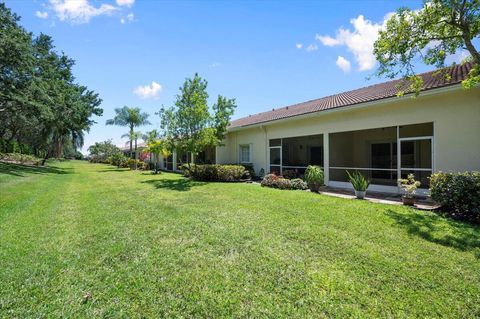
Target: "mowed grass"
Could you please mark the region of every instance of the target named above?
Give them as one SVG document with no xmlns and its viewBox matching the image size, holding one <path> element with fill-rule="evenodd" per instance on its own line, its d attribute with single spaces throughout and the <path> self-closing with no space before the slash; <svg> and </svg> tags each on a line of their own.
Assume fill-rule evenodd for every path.
<svg viewBox="0 0 480 319">
<path fill-rule="evenodd" d="M 154 175 L 147 172 L 135 172 L 104 165 L 73 161 L 50 164 L 49 168 L 28 168 L 0 163 L 0 316 L 5 318 L 182 317 L 317 317 L 390 317 L 469 318 L 480 317 L 480 229 L 409 208 L 336 198 L 300 191 L 284 191 L 265 188 L 252 184 L 229 184 L 193 182 L 171 172 Z"/>
</svg>

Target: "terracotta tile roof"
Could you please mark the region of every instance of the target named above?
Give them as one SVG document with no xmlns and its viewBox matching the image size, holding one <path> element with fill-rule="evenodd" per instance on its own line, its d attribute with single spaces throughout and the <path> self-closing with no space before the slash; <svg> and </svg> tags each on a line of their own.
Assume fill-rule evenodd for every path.
<svg viewBox="0 0 480 319">
<path fill-rule="evenodd" d="M 283 119 L 305 114 L 323 111 L 348 106 L 385 99 L 396 96 L 399 90 L 398 86 L 405 82 L 401 80 L 394 80 L 325 97 L 275 109 L 265 112 L 252 115 L 231 121 L 228 128 L 231 129 Z M 462 65 L 456 65 L 444 70 L 451 77 L 449 81 L 442 74 L 438 74 L 437 71 L 433 71 L 421 74 L 424 82 L 424 87 L 422 91 L 445 87 L 459 83 L 466 78 L 472 66 L 470 62 Z"/>
</svg>

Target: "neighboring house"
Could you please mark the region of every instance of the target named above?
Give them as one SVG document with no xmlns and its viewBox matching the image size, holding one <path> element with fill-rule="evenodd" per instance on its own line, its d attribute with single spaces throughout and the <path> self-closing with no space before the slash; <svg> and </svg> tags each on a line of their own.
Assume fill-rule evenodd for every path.
<svg viewBox="0 0 480 319">
<path fill-rule="evenodd" d="M 397 93 L 403 81 L 395 80 L 280 108 L 231 121 L 223 147 L 216 148 L 215 163 L 252 163 L 257 174 L 261 172 L 292 173 L 301 174 L 309 164 L 319 165 L 325 170 L 325 182 L 328 186 L 350 188 L 345 171 L 358 170 L 372 182 L 370 190 L 398 193 L 397 178 L 413 172 L 424 188 L 428 188 L 428 177 L 434 171 L 455 171 L 480 170 L 480 87 L 466 90 L 460 86 L 472 66 L 468 63 L 450 68 L 445 71 L 449 76 L 448 81 L 443 73 L 431 72 L 420 74 L 424 80 L 424 89 L 416 99 L 410 94 L 398 98 Z"/>
<path fill-rule="evenodd" d="M 137 151 L 138 153 L 136 157 L 135 156 L 135 147 L 133 144 L 132 149 L 133 157 L 138 159 L 141 159 L 147 162 L 151 161 L 150 160 L 150 153 L 145 153 L 144 151 L 147 147 L 146 143 L 144 142 L 138 142 L 137 145 Z M 121 146 L 120 149 L 123 153 L 125 156 L 130 157 L 130 143 L 131 142 L 127 141 L 122 148 Z M 146 158 L 142 159 L 142 155 L 140 154 L 145 154 Z"/>
</svg>

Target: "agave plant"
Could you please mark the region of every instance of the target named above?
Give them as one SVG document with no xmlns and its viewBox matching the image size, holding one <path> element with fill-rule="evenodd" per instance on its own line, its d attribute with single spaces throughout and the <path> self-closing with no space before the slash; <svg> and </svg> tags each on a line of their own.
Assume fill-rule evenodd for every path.
<svg viewBox="0 0 480 319">
<path fill-rule="evenodd" d="M 346 171 L 348 178 L 349 181 L 352 185 L 355 191 L 364 192 L 366 191 L 370 184 L 370 182 L 358 171 L 354 171 L 354 172 L 350 174 L 350 172 Z"/>
<path fill-rule="evenodd" d="M 304 175 L 304 179 L 308 186 L 310 190 L 314 192 L 318 192 L 320 188 L 324 183 L 324 173 L 320 166 L 309 165 L 307 168 Z"/>
</svg>

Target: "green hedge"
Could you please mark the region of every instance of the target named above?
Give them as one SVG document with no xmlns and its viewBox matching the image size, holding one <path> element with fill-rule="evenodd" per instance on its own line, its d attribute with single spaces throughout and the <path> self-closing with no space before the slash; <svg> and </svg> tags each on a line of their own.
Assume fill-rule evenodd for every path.
<svg viewBox="0 0 480 319">
<path fill-rule="evenodd" d="M 261 186 L 265 187 L 269 187 L 281 189 L 292 190 L 305 190 L 308 188 L 306 182 L 302 180 L 297 178 L 291 179 L 284 178 L 280 176 L 278 176 L 274 174 L 267 174 L 263 179 L 261 183 Z"/>
<path fill-rule="evenodd" d="M 41 159 L 38 158 L 34 156 L 25 154 L 17 153 L 0 153 L 0 160 L 9 162 L 13 162 L 17 163 L 39 165 Z"/>
<path fill-rule="evenodd" d="M 212 181 L 229 182 L 240 181 L 245 174 L 245 167 L 240 165 L 231 165 L 209 164 L 200 165 L 198 164 L 192 164 L 188 165 L 184 165 L 180 168 L 183 170 L 185 176 L 191 177 L 192 179 L 200 181 Z"/>
<path fill-rule="evenodd" d="M 451 217 L 476 223 L 480 223 L 480 172 L 450 173 L 441 173 L 433 173 L 430 180 L 430 185 L 431 197 L 441 205 L 443 210 Z"/>
</svg>

